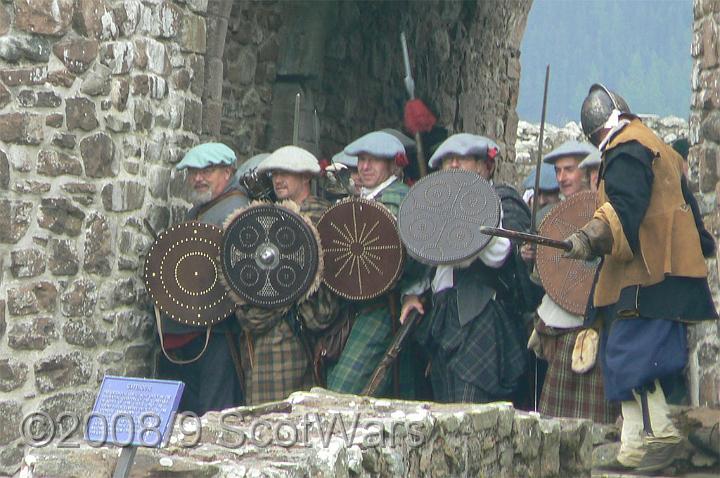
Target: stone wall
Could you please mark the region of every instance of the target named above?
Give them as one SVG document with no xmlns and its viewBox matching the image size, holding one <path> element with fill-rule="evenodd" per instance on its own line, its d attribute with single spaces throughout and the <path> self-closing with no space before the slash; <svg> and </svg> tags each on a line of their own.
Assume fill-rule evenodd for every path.
<svg viewBox="0 0 720 478">
<path fill-rule="evenodd" d="M 201 131 L 207 1 L 14 0 L 0 3 L 0 211 L 0 351 L 0 474 L 17 469 L 22 454 L 19 426 L 22 416 L 37 409 L 55 413 L 91 405 L 100 379 L 104 374 L 152 376 L 154 330 L 141 278 L 142 256 L 152 240 L 141 220 L 147 217 L 155 229 L 162 230 L 185 209 L 179 201 L 174 215 L 169 206 L 171 167 L 187 148 L 197 143 Z"/>
<path fill-rule="evenodd" d="M 552 419 L 517 411 L 508 403 L 481 405 L 391 401 L 328 393 L 320 388 L 309 392 L 294 393 L 286 401 L 254 407 L 246 407 L 205 414 L 200 424 L 189 418 L 182 427 L 176 424 L 167 447 L 160 450 L 140 448 L 136 457 L 132 476 L 144 477 L 269 478 L 427 477 L 492 476 L 548 478 L 565 477 L 590 477 L 593 443 L 607 441 L 597 436 L 589 420 Z M 25 459 L 21 478 L 45 477 L 64 478 L 110 478 L 117 460 L 117 449 L 94 448 L 84 444 L 78 449 L 58 449 L 53 445 L 32 450 Z M 69 441 L 78 442 L 74 435 Z"/>
<path fill-rule="evenodd" d="M 709 213 L 705 218 L 706 226 L 716 238 L 720 237 L 720 4 L 713 0 L 694 0 L 694 31 L 691 51 L 693 59 L 691 109 L 689 126 L 691 177 L 694 188 L 703 199 L 704 206 Z M 693 404 L 720 406 L 720 323 L 716 322 L 698 326 L 691 340 L 692 354 L 691 368 L 694 372 L 696 394 L 693 398 Z M 720 301 L 720 250 L 716 259 L 709 262 L 711 283 L 717 305 Z"/>
<path fill-rule="evenodd" d="M 323 123 L 323 147 L 331 154 L 340 149 L 349 141 L 375 128 L 393 127 L 401 130 L 403 106 L 407 99 L 403 81 L 405 75 L 400 44 L 400 30 L 406 31 L 417 96 L 425 101 L 438 118 L 438 125 L 452 133 L 464 131 L 486 134 L 498 140 L 510 163 L 514 158 L 515 133 L 518 119 L 515 110 L 518 95 L 520 70 L 519 47 L 531 2 L 515 0 L 506 2 L 340 2 L 337 27 L 330 31 L 325 56 L 326 71 L 322 81 L 322 96 L 319 110 L 327 121 Z"/>
<path fill-rule="evenodd" d="M 235 149 L 239 157 L 243 159 L 268 149 L 268 125 L 270 121 L 273 87 L 275 81 L 279 48 L 279 33 L 283 19 L 281 2 L 253 2 L 243 0 L 233 2 L 228 21 L 227 33 L 223 55 L 224 73 L 222 88 L 222 109 L 219 139 Z"/>
<path fill-rule="evenodd" d="M 490 4 L 482 1 L 448 2 L 435 0 L 422 2 L 398 1 L 293 2 L 267 5 L 260 25 L 248 26 L 247 18 L 255 18 L 244 12 L 238 33 L 229 34 L 226 46 L 227 75 L 236 70 L 235 79 L 242 72 L 242 81 L 225 81 L 225 88 L 235 97 L 235 105 L 225 103 L 223 114 L 223 131 L 240 149 L 269 150 L 291 142 L 295 94 L 301 92 L 300 144 L 315 152 L 315 126 L 319 125 L 319 155 L 328 158 L 353 140 L 371 130 L 388 127 L 402 129 L 403 107 L 408 98 L 403 81 L 405 75 L 399 32 L 406 31 L 417 96 L 425 101 L 438 118 L 438 125 L 452 133 L 462 131 L 483 133 L 498 138 L 510 166 L 502 173 L 511 177 L 517 119 L 514 107 L 517 102 L 520 70 L 519 47 L 531 2 L 518 0 Z M 248 129 L 246 116 L 266 118 L 270 98 L 272 102 L 269 127 L 264 137 L 260 124 Z M 251 71 L 234 67 L 235 58 L 248 58 L 252 67 L 257 63 L 254 84 Z M 247 46 L 249 31 L 260 50 L 254 57 Z M 270 93 L 266 82 L 272 74 L 276 75 Z M 234 6 L 230 25 L 236 12 L 243 10 Z"/>
</svg>

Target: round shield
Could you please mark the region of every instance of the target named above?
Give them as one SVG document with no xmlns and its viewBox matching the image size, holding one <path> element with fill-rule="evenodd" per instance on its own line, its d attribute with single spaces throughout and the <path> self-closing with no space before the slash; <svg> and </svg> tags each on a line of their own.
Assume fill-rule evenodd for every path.
<svg viewBox="0 0 720 478">
<path fill-rule="evenodd" d="M 459 170 L 449 170 L 436 172 L 421 179 L 412 187 L 400 206 L 398 220 L 400 236 L 409 254 L 421 262 L 432 265 L 453 265 L 467 260 L 473 257 L 491 240 L 491 236 L 479 233 L 479 226 L 498 227 L 500 219 L 500 201 L 491 184 L 476 173 Z"/>
<path fill-rule="evenodd" d="M 576 315 L 584 315 L 592 284 L 600 259 L 595 259 L 591 261 L 583 261 L 562 258 L 563 250 L 544 246 L 537 246 L 536 263 L 543 287 L 550 298 L 566 311 Z M 596 194 L 589 191 L 585 191 L 573 195 L 556 205 L 544 218 L 539 228 L 539 234 L 554 239 L 563 240 L 583 226 L 592 218 L 596 208 Z"/>
<path fill-rule="evenodd" d="M 315 281 L 319 263 L 319 246 L 314 232 L 306 221 L 299 215 L 285 207 L 269 204 L 261 204 L 247 208 L 237 215 L 226 227 L 221 248 L 221 263 L 225 281 L 231 291 L 244 301 L 261 307 L 276 308 L 291 304 L 305 294 Z"/>
<path fill-rule="evenodd" d="M 234 309 L 235 305 L 220 280 L 222 274 L 217 259 L 222 238 L 222 229 L 214 225 L 192 221 L 173 226 L 160 234 L 148 251 L 145 261 L 144 280 L 146 288 L 155 305 L 172 319 L 187 325 L 206 326 L 215 324 L 226 318 Z"/>
<path fill-rule="evenodd" d="M 401 275 L 404 258 L 404 250 L 398 234 L 394 217 L 383 205 L 376 202 L 358 198 L 347 198 L 328 209 L 323 215 L 317 225 L 321 240 L 324 262 L 323 280 L 327 287 L 341 297 L 351 300 L 365 300 L 377 297 L 390 289 Z"/>
</svg>

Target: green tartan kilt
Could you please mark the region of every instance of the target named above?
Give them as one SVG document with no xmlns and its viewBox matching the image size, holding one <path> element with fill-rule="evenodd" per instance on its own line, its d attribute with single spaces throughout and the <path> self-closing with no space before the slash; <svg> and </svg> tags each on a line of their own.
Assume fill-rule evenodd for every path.
<svg viewBox="0 0 720 478">
<path fill-rule="evenodd" d="M 327 388 L 341 393 L 360 394 L 369 381 L 372 374 L 384 355 L 393 338 L 392 326 L 390 312 L 387 307 L 381 307 L 369 312 L 357 316 L 343 351 L 337 363 L 329 367 L 327 379 Z M 402 352 L 399 357 L 400 375 L 400 397 L 408 399 L 414 398 L 414 378 L 411 358 L 408 353 Z M 388 373 L 383 384 L 377 391 L 377 396 L 387 396 L 391 393 L 392 369 Z"/>
</svg>

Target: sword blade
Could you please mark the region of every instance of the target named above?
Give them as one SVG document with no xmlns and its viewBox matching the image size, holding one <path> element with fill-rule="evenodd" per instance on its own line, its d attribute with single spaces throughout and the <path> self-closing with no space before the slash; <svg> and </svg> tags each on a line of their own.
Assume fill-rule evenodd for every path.
<svg viewBox="0 0 720 478">
<path fill-rule="evenodd" d="M 487 226 L 480 226 L 480 233 L 493 236 L 505 237 L 509 239 L 514 239 L 525 242 L 529 242 L 541 245 L 568 251 L 572 249 L 571 243 L 567 241 L 561 241 L 538 235 L 525 233 Z"/>
</svg>

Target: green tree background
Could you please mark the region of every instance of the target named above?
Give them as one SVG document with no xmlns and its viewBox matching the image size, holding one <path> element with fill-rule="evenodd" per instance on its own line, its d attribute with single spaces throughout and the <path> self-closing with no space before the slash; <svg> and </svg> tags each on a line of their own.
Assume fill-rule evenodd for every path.
<svg viewBox="0 0 720 478">
<path fill-rule="evenodd" d="M 543 84 L 546 64 L 551 66 L 547 117 L 549 122 L 560 126 L 570 121 L 579 122 L 580 107 L 590 85 L 595 82 L 601 82 L 624 97 L 634 112 L 677 116 L 688 119 L 690 102 L 690 80 L 692 64 L 690 53 L 693 13 L 691 0 L 534 0 L 521 48 L 521 62 L 522 68 L 518 113 L 521 119 L 538 122 L 541 116 Z"/>
</svg>

